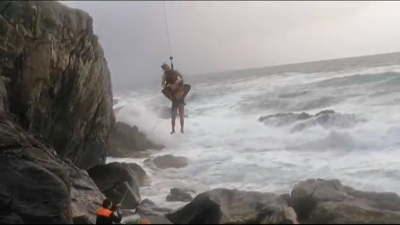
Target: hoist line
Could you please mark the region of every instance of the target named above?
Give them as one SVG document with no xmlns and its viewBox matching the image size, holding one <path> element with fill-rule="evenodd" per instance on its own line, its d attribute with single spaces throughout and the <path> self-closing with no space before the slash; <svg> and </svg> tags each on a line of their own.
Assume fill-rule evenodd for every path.
<svg viewBox="0 0 400 225">
<path fill-rule="evenodd" d="M 165 1 L 163 1 L 164 16 L 165 20 L 166 30 L 167 34 L 168 42 L 170 57 L 170 58 L 172 62 L 172 53 L 170 41 L 169 31 L 167 18 L 165 5 Z"/>
</svg>

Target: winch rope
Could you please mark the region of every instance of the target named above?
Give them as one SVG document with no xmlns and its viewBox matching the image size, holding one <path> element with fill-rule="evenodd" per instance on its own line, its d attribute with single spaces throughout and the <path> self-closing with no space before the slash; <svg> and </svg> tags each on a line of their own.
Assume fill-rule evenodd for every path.
<svg viewBox="0 0 400 225">
<path fill-rule="evenodd" d="M 171 67 L 173 70 L 173 59 L 171 47 L 170 41 L 169 30 L 167 17 L 165 5 L 165 1 L 163 1 L 164 16 L 166 28 L 167 37 L 169 50 L 170 57 L 169 58 L 171 62 Z"/>
</svg>

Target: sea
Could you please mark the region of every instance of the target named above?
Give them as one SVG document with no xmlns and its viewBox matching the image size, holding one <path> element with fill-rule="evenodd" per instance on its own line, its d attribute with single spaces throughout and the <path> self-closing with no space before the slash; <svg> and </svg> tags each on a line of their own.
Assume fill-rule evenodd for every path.
<svg viewBox="0 0 400 225">
<path fill-rule="evenodd" d="M 113 95 L 119 102 L 113 106 L 117 109 L 116 119 L 136 126 L 153 141 L 166 145 L 163 151 L 151 151 L 151 157 L 168 154 L 187 157 L 190 163 L 186 168 L 157 170 L 145 167 L 142 163 L 144 159 L 132 158 L 119 159 L 109 158 L 108 161 L 133 162 L 143 165 L 152 181 L 151 186 L 141 188 L 142 199 L 148 198 L 160 206 L 174 208 L 182 206 L 183 202 L 167 202 L 165 199 L 170 189 L 175 187 L 195 190 L 196 194 L 215 188 L 228 188 L 252 191 L 284 193 L 290 192 L 297 182 L 310 178 L 339 179 L 344 184 L 362 190 L 371 191 L 400 192 L 400 53 L 391 53 L 378 55 L 312 62 L 202 75 L 185 76 L 185 82 L 193 86 L 187 98 L 185 126 L 185 134 L 177 133 L 170 135 L 171 127 L 168 112 L 169 102 L 160 92 L 159 81 L 147 87 Z M 329 113 L 317 114 L 326 110 L 334 110 Z M 179 130 L 179 120 L 177 120 L 177 130 Z"/>
</svg>

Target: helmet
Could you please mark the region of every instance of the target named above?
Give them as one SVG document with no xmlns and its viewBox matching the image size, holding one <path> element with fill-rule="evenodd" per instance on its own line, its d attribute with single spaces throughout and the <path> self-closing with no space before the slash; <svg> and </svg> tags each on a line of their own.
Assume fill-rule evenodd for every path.
<svg viewBox="0 0 400 225">
<path fill-rule="evenodd" d="M 170 68 L 170 67 L 167 63 L 163 63 L 161 66 L 162 69 L 165 70 Z"/>
</svg>

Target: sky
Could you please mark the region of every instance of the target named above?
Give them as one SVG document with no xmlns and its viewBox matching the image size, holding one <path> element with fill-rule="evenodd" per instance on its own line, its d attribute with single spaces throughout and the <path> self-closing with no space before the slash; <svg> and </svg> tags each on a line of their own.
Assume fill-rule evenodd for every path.
<svg viewBox="0 0 400 225">
<path fill-rule="evenodd" d="M 392 52 L 400 51 L 400 2 L 394 1 L 353 1 L 312 1 L 308 2 L 290 1 L 175 1 L 68 1 L 63 4 L 84 10 L 94 18 L 94 28 L 104 49 L 111 72 L 114 86 L 125 87 L 135 84 L 160 82 L 162 62 L 169 62 L 169 51 L 163 4 L 166 10 L 171 47 L 175 68 L 184 74 L 197 74 L 218 72 L 283 64 Z"/>
</svg>

